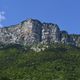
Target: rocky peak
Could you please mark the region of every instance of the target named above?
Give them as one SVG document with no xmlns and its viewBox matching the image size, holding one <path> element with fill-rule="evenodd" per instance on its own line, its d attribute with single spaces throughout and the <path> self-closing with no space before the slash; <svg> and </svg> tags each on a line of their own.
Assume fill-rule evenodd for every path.
<svg viewBox="0 0 80 80">
<path fill-rule="evenodd" d="M 75 37 L 70 35 L 65 31 L 60 31 L 60 30 L 57 24 L 49 23 L 41 23 L 39 20 L 35 19 L 27 19 L 29 20 L 25 20 L 20 23 L 16 25 L 13 25 L 8 27 L 0 28 L 0 43 L 8 44 L 12 43 L 17 44 L 27 45 L 25 44 L 30 45 L 37 43 L 41 43 L 39 42 L 46 43 L 54 42 L 61 43 L 74 44 L 78 46 L 79 44 L 80 46 L 80 36 Z"/>
<path fill-rule="evenodd" d="M 29 24 L 42 24 L 39 20 L 30 18 L 30 19 L 25 20 L 20 23 L 24 24 L 22 23 L 27 22 Z"/>
</svg>

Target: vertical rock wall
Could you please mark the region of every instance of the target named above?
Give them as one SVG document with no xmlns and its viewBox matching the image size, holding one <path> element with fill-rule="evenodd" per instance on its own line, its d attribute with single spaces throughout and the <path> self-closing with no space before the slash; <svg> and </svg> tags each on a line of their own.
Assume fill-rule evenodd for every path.
<svg viewBox="0 0 80 80">
<path fill-rule="evenodd" d="M 59 27 L 55 24 L 47 23 L 43 23 L 42 30 L 42 41 L 45 42 L 59 42 L 60 40 L 60 32 Z"/>
</svg>

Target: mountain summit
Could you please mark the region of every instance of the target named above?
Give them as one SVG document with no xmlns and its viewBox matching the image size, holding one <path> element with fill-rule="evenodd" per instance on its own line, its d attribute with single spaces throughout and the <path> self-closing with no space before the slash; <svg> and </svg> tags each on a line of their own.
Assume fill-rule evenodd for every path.
<svg viewBox="0 0 80 80">
<path fill-rule="evenodd" d="M 35 43 L 39 43 L 41 42 L 45 44 L 46 43 L 54 42 L 57 43 L 72 44 L 70 45 L 80 46 L 80 35 L 70 34 L 70 35 L 65 31 L 61 31 L 57 24 L 49 23 L 43 23 L 38 20 L 34 19 L 29 19 L 24 21 L 23 21 L 20 23 L 16 25 L 11 26 L 2 28 L 0 28 L 0 43 L 7 44 L 14 43 L 14 44 L 29 45 L 33 45 Z"/>
</svg>

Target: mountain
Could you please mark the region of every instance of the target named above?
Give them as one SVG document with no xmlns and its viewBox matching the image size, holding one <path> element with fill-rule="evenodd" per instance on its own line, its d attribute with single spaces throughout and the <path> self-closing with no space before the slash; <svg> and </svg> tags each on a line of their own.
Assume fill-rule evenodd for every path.
<svg viewBox="0 0 80 80">
<path fill-rule="evenodd" d="M 52 43 L 50 42 L 58 43 L 62 43 L 67 44 L 74 45 L 79 47 L 80 45 L 80 35 L 73 34 L 69 34 L 65 31 L 61 31 L 57 24 L 49 23 L 43 23 L 38 20 L 34 19 L 29 19 L 24 21 L 23 21 L 20 23 L 16 25 L 9 26 L 2 28 L 0 28 L 0 43 L 3 44 L 11 44 L 11 43 L 15 44 L 28 45 L 32 45 L 36 43 L 36 44 L 41 43 L 45 44 L 46 43 Z"/>
<path fill-rule="evenodd" d="M 72 34 L 68 34 L 68 32 L 66 31 L 61 31 L 57 24 L 49 23 L 43 23 L 38 20 L 34 19 L 30 19 L 24 21 L 19 24 L 6 27 L 2 28 L 0 28 L 0 80 L 80 80 L 80 35 Z"/>
</svg>

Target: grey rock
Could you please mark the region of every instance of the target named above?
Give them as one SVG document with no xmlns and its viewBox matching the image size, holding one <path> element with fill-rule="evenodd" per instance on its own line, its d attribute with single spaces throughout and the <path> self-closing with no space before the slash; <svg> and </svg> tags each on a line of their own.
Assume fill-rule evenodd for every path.
<svg viewBox="0 0 80 80">
<path fill-rule="evenodd" d="M 23 45 L 27 44 L 31 45 L 32 44 L 35 42 L 37 43 L 41 41 L 41 35 L 42 27 L 41 29 L 42 24 L 37 20 L 30 19 L 25 21 L 24 21 L 19 24 L 16 25 L 3 28 L 0 29 L 0 42 L 7 44 L 12 43 L 21 44 L 25 44 Z"/>
<path fill-rule="evenodd" d="M 42 41 L 45 42 L 50 42 L 48 43 L 53 42 L 59 42 L 60 40 L 60 31 L 59 27 L 55 24 L 49 23 L 43 23 L 42 30 Z"/>
<path fill-rule="evenodd" d="M 80 35 L 70 35 L 65 31 L 60 31 L 60 30 L 57 24 L 49 23 L 42 23 L 39 21 L 35 19 L 29 19 L 27 20 L 26 20 L 16 25 L 12 25 L 7 27 L 1 28 L 0 29 L 0 43 L 7 44 L 13 43 L 15 44 L 28 45 L 32 45 L 36 43 L 36 44 L 40 43 L 44 43 L 44 44 L 53 42 L 58 43 L 69 44 L 77 46 L 80 46 Z"/>
</svg>

